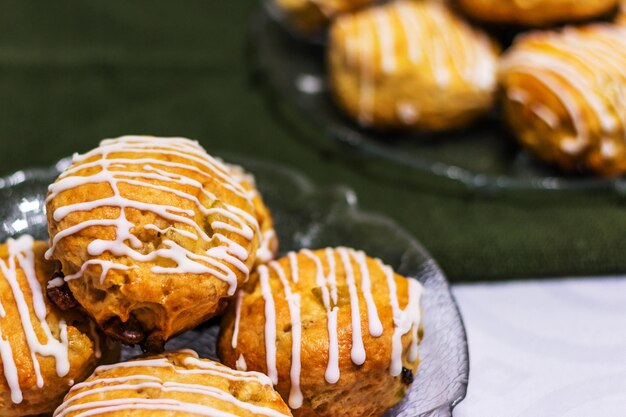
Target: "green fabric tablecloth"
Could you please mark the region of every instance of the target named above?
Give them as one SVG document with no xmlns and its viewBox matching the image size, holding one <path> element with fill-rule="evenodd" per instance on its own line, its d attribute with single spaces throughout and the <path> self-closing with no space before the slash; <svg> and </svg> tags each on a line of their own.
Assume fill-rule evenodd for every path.
<svg viewBox="0 0 626 417">
<path fill-rule="evenodd" d="M 449 183 L 375 160 L 362 159 L 330 141 L 302 115 L 280 101 L 251 74 L 255 43 L 247 37 L 251 14 L 258 8 L 257 1 L 157 1 L 44 1 L 0 1 L 0 176 L 28 166 L 49 165 L 61 157 L 94 147 L 101 138 L 130 134 L 178 135 L 195 138 L 215 153 L 222 151 L 242 153 L 294 167 L 321 184 L 344 183 L 355 190 L 364 209 L 386 213 L 422 241 L 453 281 L 617 273 L 626 271 L 624 230 L 626 226 L 623 203 L 614 197 L 582 193 L 553 196 L 475 196 L 463 192 Z"/>
</svg>

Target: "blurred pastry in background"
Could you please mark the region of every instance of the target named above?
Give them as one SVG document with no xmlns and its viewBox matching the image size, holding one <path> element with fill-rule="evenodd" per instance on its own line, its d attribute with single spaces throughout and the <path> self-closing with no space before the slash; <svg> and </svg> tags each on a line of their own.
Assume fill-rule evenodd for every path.
<svg viewBox="0 0 626 417">
<path fill-rule="evenodd" d="M 472 27 L 438 1 L 409 1 L 401 0 L 343 16 L 334 21 L 331 28 L 328 56 L 328 68 L 332 94 L 339 106 L 362 126 L 386 130 L 419 130 L 438 131 L 465 126 L 491 109 L 495 95 L 498 48 L 486 34 Z"/>
<path fill-rule="evenodd" d="M 622 0 L 619 8 L 617 16 L 615 22 L 620 25 L 626 25 L 626 0 Z"/>
<path fill-rule="evenodd" d="M 499 76 L 503 91 L 504 115 L 513 133 L 523 145 L 543 160 L 555 163 L 567 170 L 580 170 L 594 172 L 603 176 L 613 176 L 626 172 L 626 65 L 626 28 L 608 24 L 598 24 L 578 28 L 570 27 L 558 32 L 537 32 L 520 37 L 502 60 Z"/>
<path fill-rule="evenodd" d="M 278 14 L 295 32 L 302 34 L 313 34 L 320 31 L 325 28 L 330 21 L 342 13 L 354 11 L 360 8 L 377 2 L 379 0 L 269 0 L 274 12 Z"/>
<path fill-rule="evenodd" d="M 297 417 L 357 417 L 378 416 L 401 400 L 412 382 L 420 361 L 417 348 L 421 337 L 421 311 L 420 302 L 422 287 L 418 281 L 400 276 L 379 260 L 368 257 L 363 252 L 345 248 L 328 248 L 314 251 L 303 250 L 258 267 L 245 288 L 239 292 L 224 318 L 218 343 L 218 352 L 225 364 L 239 369 L 257 371 L 267 374 Z"/>
<path fill-rule="evenodd" d="M 52 244 L 48 256 L 60 261 L 65 277 L 58 284 L 67 286 L 71 294 L 108 334 L 127 344 L 140 344 L 148 351 L 161 351 L 166 340 L 220 313 L 236 290 L 247 278 L 264 243 L 258 218 L 259 210 L 264 210 L 263 218 L 268 215 L 250 181 L 224 163 L 208 154 L 197 142 L 183 138 L 158 138 L 147 136 L 125 136 L 102 141 L 99 147 L 82 155 L 75 155 L 72 165 L 50 186 L 47 201 L 48 226 Z"/>
<path fill-rule="evenodd" d="M 609 13 L 615 9 L 620 0 L 457 0 L 463 11 L 473 18 L 483 21 L 498 24 L 511 24 L 534 27 L 543 26 L 559 23 L 575 22 L 599 17 Z"/>
<path fill-rule="evenodd" d="M 290 417 L 291 413 L 281 398 L 274 390 L 268 377 L 259 373 L 235 371 L 211 360 L 200 359 L 194 351 L 182 350 L 99 367 L 85 382 L 75 385 L 55 412 L 53 417 L 97 416 L 101 415 L 145 417 L 160 416 L 273 417 Z"/>
<path fill-rule="evenodd" d="M 86 316 L 74 309 L 60 310 L 47 299 L 45 293 L 46 284 L 57 268 L 56 262 L 45 261 L 44 254 L 47 248 L 46 242 L 35 241 L 31 236 L 25 235 L 17 239 L 9 239 L 7 243 L 0 246 L 0 370 L 0 414 L 5 417 L 50 413 L 60 404 L 72 385 L 87 378 L 100 361 L 114 359 L 118 352 L 116 348 L 111 349 Z"/>
</svg>

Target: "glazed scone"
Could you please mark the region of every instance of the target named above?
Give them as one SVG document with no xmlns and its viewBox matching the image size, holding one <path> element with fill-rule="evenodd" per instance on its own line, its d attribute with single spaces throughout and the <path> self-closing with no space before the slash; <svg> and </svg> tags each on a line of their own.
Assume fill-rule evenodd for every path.
<svg viewBox="0 0 626 417">
<path fill-rule="evenodd" d="M 104 356 L 109 356 L 107 345 L 90 321 L 76 311 L 60 311 L 46 298 L 44 290 L 48 280 L 55 270 L 55 263 L 46 261 L 44 256 L 47 246 L 45 242 L 35 241 L 27 234 L 0 246 L 0 410 L 3 417 L 21 416 L 52 412 L 60 403 L 72 385 L 87 378 Z"/>
<path fill-rule="evenodd" d="M 503 89 L 504 115 L 513 133 L 523 145 L 540 158 L 548 162 L 557 164 L 566 170 L 591 171 L 603 176 L 613 176 L 626 172 L 626 55 L 626 28 L 605 24 L 598 24 L 579 28 L 567 28 L 559 32 L 539 32 L 520 37 L 502 61 L 500 69 L 500 81 Z"/>
<path fill-rule="evenodd" d="M 273 7 L 279 12 L 293 30 L 302 34 L 311 34 L 321 31 L 326 25 L 340 14 L 357 10 L 365 6 L 376 3 L 377 0 L 272 0 Z"/>
<path fill-rule="evenodd" d="M 557 23 L 575 22 L 595 18 L 610 13 L 617 5 L 620 0 L 457 0 L 463 11 L 473 18 L 487 22 L 502 24 L 513 24 L 533 27 L 544 26 Z"/>
<path fill-rule="evenodd" d="M 160 138 L 141 136 L 128 136 L 102 141 L 99 147 L 85 154 L 74 156 L 73 164 L 49 188 L 47 211 L 51 244 L 48 256 L 61 261 L 66 282 L 73 296 L 107 333 L 127 344 L 141 343 L 147 350 L 161 351 L 165 340 L 195 326 L 220 312 L 240 284 L 247 280 L 251 267 L 255 264 L 258 250 L 263 244 L 251 185 L 243 184 L 239 173 L 207 153 L 197 142 L 182 138 Z"/>
<path fill-rule="evenodd" d="M 329 76 L 332 95 L 343 110 L 363 126 L 381 129 L 426 130 L 436 131 L 457 128 L 466 125 L 492 108 L 496 86 L 498 49 L 486 34 L 471 27 L 437 1 L 420 1 L 400 0 L 391 3 L 340 17 L 331 26 L 329 53 Z"/>
<path fill-rule="evenodd" d="M 75 385 L 55 412 L 53 417 L 70 417 L 86 415 L 104 415 L 113 417 L 186 416 L 230 417 L 234 416 L 249 417 L 259 416 L 270 417 L 280 417 L 291 416 L 289 409 L 271 386 L 271 382 L 264 374 L 236 371 L 210 360 L 200 359 L 193 351 L 185 350 L 99 367 L 85 382 Z"/>
<path fill-rule="evenodd" d="M 315 250 L 303 250 L 257 268 L 250 281 L 239 293 L 223 319 L 217 352 L 226 365 L 265 373 L 272 379 L 277 390 L 289 404 L 295 416 L 360 417 L 377 416 L 400 401 L 411 383 L 418 366 L 418 344 L 420 336 L 420 299 L 422 288 L 418 281 L 397 275 L 379 260 L 367 257 L 364 253 L 345 248 Z"/>
</svg>

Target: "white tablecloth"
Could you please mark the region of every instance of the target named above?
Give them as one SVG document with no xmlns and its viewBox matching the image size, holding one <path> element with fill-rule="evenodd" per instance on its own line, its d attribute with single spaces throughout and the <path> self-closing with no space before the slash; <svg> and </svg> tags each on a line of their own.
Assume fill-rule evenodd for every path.
<svg viewBox="0 0 626 417">
<path fill-rule="evenodd" d="M 455 417 L 615 417 L 626 416 L 626 277 L 539 281 L 493 284 L 456 285 L 453 289 L 463 315 L 468 335 L 470 354 L 470 383 L 467 397 L 455 410 Z"/>
</svg>

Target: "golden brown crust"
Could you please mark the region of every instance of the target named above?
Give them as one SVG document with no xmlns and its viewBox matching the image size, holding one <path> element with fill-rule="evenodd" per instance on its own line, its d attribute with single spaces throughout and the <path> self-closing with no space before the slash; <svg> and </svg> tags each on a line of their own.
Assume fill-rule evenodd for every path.
<svg viewBox="0 0 626 417">
<path fill-rule="evenodd" d="M 368 311 L 362 288 L 363 277 L 356 257 L 359 253 L 346 250 L 353 273 L 358 294 L 359 309 L 366 359 L 362 365 L 355 365 L 351 357 L 353 342 L 350 292 L 345 269 L 339 250 L 302 251 L 295 255 L 295 264 L 288 256 L 269 264 L 269 281 L 276 313 L 276 366 L 278 377 L 277 391 L 288 401 L 292 387 L 290 376 L 293 363 L 292 345 L 296 328 L 278 271 L 283 270 L 291 291 L 300 298 L 301 339 L 300 384 L 303 397 L 302 407 L 292 410 L 294 416 L 323 416 L 348 417 L 380 415 L 401 400 L 410 382 L 398 375 L 393 377 L 390 372 L 394 323 L 387 277 L 377 260 L 365 257 L 371 283 L 371 293 L 384 331 L 378 338 L 369 334 Z M 253 274 L 242 298 L 236 347 L 232 348 L 237 314 L 237 303 L 233 301 L 223 320 L 218 345 L 218 352 L 225 365 L 234 366 L 243 360 L 247 369 L 268 373 L 265 330 L 267 312 L 259 271 Z M 325 376 L 329 366 L 329 349 L 331 345 L 327 312 L 323 299 L 323 292 L 317 281 L 320 264 L 326 277 L 332 275 L 330 259 L 334 259 L 337 288 L 337 336 L 339 380 L 335 383 L 328 383 Z M 416 371 L 420 359 L 408 360 L 413 334 L 409 331 L 401 336 L 401 366 L 412 372 Z M 397 290 L 399 307 L 405 309 L 409 300 L 408 279 L 392 273 Z M 296 265 L 297 272 L 292 271 L 292 265 Z M 297 274 L 297 283 L 293 280 Z"/>
<path fill-rule="evenodd" d="M 615 8 L 620 0 L 532 0 L 528 1 L 518 0 L 457 0 L 462 9 L 469 15 L 476 19 L 488 22 L 503 24 L 514 24 L 537 27 L 558 23 L 573 22 L 595 18 L 606 14 Z"/>
<path fill-rule="evenodd" d="M 254 203 L 248 192 L 237 181 L 226 165 L 208 155 L 197 143 L 180 138 L 123 137 L 103 142 L 100 147 L 81 157 L 52 185 L 47 207 L 50 235 L 54 245 L 53 257 L 61 261 L 65 275 L 75 275 L 68 283 L 78 302 L 104 327 L 119 321 L 125 326 L 137 320 L 145 333 L 160 340 L 165 340 L 204 321 L 220 312 L 237 285 L 244 281 L 256 259 L 256 252 L 259 246 L 259 232 Z M 72 205 L 87 204 L 85 210 L 66 210 Z M 130 235 L 124 242 L 116 242 L 117 236 Z M 89 181 L 81 179 L 90 175 L 101 175 Z M 114 194 L 113 183 L 119 189 L 118 195 Z M 65 210 L 65 217 L 58 214 Z"/>
<path fill-rule="evenodd" d="M 626 87 L 626 76 L 623 69 L 626 64 L 626 31 L 613 25 L 598 24 L 579 28 L 567 28 L 560 32 L 537 32 L 518 39 L 502 61 L 500 72 L 505 117 L 512 131 L 521 143 L 541 159 L 558 165 L 565 170 L 591 171 L 604 176 L 612 176 L 626 172 L 626 121 L 624 117 L 626 106 L 623 99 L 623 92 Z"/>
<path fill-rule="evenodd" d="M 71 417 L 85 411 L 108 407 L 107 416 L 116 417 L 172 416 L 224 415 L 219 413 L 244 417 L 263 416 L 292 416 L 288 408 L 280 397 L 274 390 L 265 376 L 257 376 L 250 373 L 235 372 L 218 363 L 208 360 L 200 359 L 191 351 L 178 351 L 156 356 L 146 357 L 116 365 L 100 368 L 81 385 L 75 386 L 54 414 L 60 417 Z M 193 408 L 200 409 L 202 413 L 194 413 Z"/>
<path fill-rule="evenodd" d="M 331 91 L 336 102 L 350 116 L 364 126 L 378 129 L 427 130 L 435 131 L 457 128 L 466 125 L 485 113 L 492 107 L 496 85 L 496 67 L 498 48 L 485 34 L 472 27 L 436 1 L 398 1 L 340 17 L 331 26 L 328 56 Z"/>
<path fill-rule="evenodd" d="M 274 5 L 284 16 L 295 31 L 304 34 L 309 34 L 321 31 L 326 25 L 340 14 L 357 10 L 370 4 L 374 4 L 376 0 L 274 0 Z"/>
<path fill-rule="evenodd" d="M 61 341 L 62 322 L 67 323 L 67 357 L 69 361 L 69 372 L 61 376 L 57 373 L 57 362 L 53 356 L 36 355 L 43 384 L 40 388 L 37 384 L 37 377 L 24 325 L 15 297 L 21 297 L 10 285 L 10 279 L 0 270 L 0 301 L 5 313 L 0 319 L 0 328 L 3 340 L 8 341 L 13 355 L 5 352 L 0 360 L 0 408 L 4 417 L 29 415 L 52 412 L 61 401 L 73 383 L 82 381 L 92 372 L 97 363 L 93 333 L 89 333 L 89 325 L 84 316 L 77 312 L 62 312 L 57 309 L 47 300 L 43 291 L 30 286 L 26 275 L 17 260 L 17 283 L 29 310 L 29 319 L 39 341 L 44 344 L 49 340 L 35 312 L 33 297 L 38 291 L 45 305 L 45 321 L 49 327 L 52 337 Z M 55 268 L 55 263 L 44 260 L 44 255 L 47 245 L 43 242 L 35 242 L 33 247 L 35 275 L 40 286 L 44 289 Z M 15 363 L 22 400 L 19 404 L 12 401 L 12 391 L 8 381 L 11 379 L 3 365 L 7 365 L 12 359 Z M 5 244 L 0 247 L 0 262 L 9 269 L 9 247 Z M 106 353 L 107 347 L 104 343 L 102 347 Z M 23 262 L 28 264 L 28 260 L 24 257 Z"/>
</svg>

